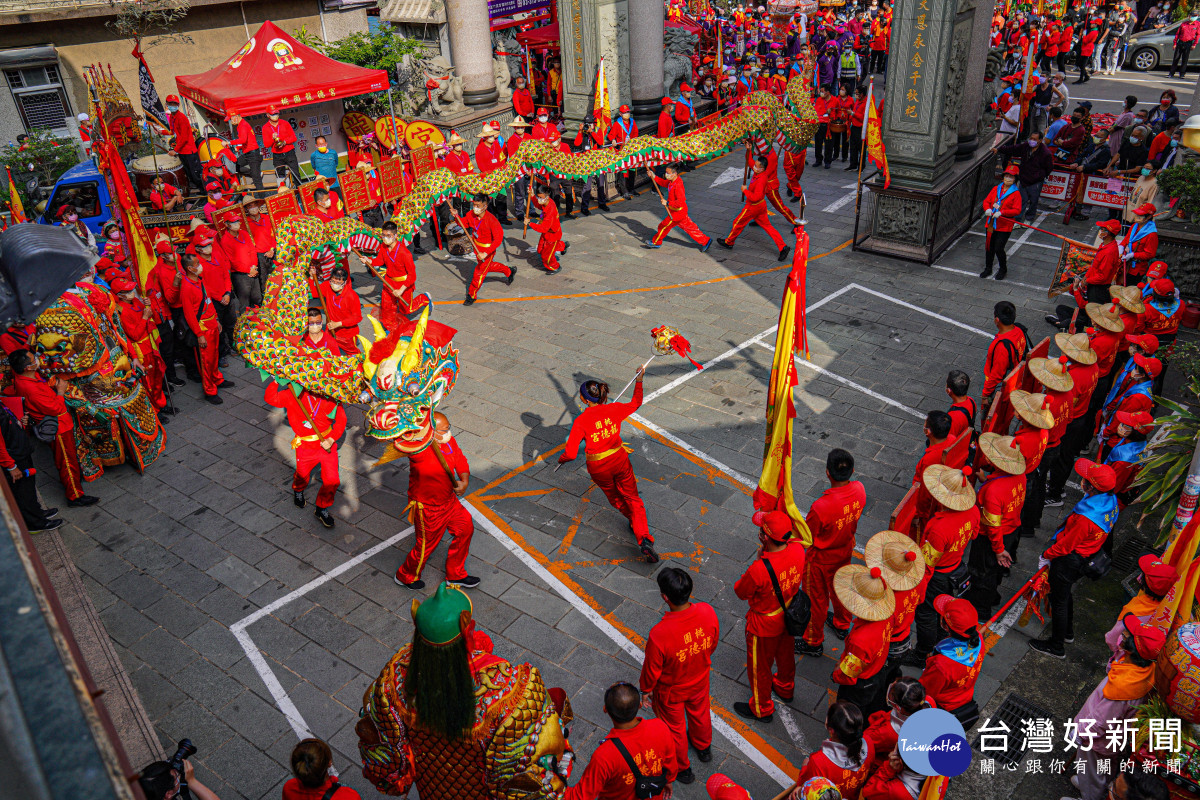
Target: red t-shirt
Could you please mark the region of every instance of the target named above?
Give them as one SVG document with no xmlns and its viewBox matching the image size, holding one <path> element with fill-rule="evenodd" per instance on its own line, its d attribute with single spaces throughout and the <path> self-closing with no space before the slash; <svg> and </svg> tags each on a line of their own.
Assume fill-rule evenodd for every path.
<svg viewBox="0 0 1200 800">
<path fill-rule="evenodd" d="M 835 683 L 850 685 L 861 679 L 867 679 L 878 673 L 884 666 L 887 660 L 892 632 L 892 620 L 889 618 L 878 621 L 855 620 L 846 638 L 842 657 L 834 671 L 832 677 Z"/>
<path fill-rule="evenodd" d="M 252 128 L 246 120 L 242 119 L 238 124 L 236 137 L 233 139 L 232 144 L 239 154 L 243 154 L 249 151 L 258 149 L 259 145 Z"/>
<path fill-rule="evenodd" d="M 1020 518 L 1026 491 L 1026 475 L 1010 475 L 1002 473 L 997 473 L 980 484 L 977 494 L 977 500 L 981 510 L 982 533 L 987 537 L 994 553 L 998 555 L 1004 551 L 1003 537 L 1020 527 Z"/>
<path fill-rule="evenodd" d="M 1045 393 L 1049 401 L 1049 409 L 1054 419 L 1054 427 L 1049 430 L 1047 448 L 1054 448 L 1060 441 L 1070 420 L 1072 394 L 1071 390 L 1061 392 L 1045 389 Z M 1074 378 L 1072 369 L 1072 378 Z"/>
<path fill-rule="evenodd" d="M 186 322 L 195 335 L 199 336 L 203 334 L 201 323 L 207 321 L 216 322 L 216 311 L 212 301 L 207 295 L 206 288 L 201 280 L 195 280 L 185 275 L 181 283 L 180 290 L 181 306 Z"/>
<path fill-rule="evenodd" d="M 178 155 L 195 154 L 197 150 L 190 122 L 187 117 L 181 110 L 170 114 L 169 120 L 171 131 L 174 136 L 173 148 Z"/>
<path fill-rule="evenodd" d="M 869 740 L 864 739 L 862 746 L 863 761 L 857 770 L 849 770 L 838 765 L 821 750 L 812 753 L 798 774 L 797 783 L 801 785 L 813 777 L 825 777 L 832 781 L 840 790 L 843 800 L 856 800 L 874 764 L 873 753 Z"/>
<path fill-rule="evenodd" d="M 335 778 L 329 777 L 321 787 L 315 788 L 304 787 L 296 778 L 289 779 L 285 784 L 282 790 L 282 800 L 321 800 L 334 782 Z M 331 800 L 361 800 L 361 796 L 353 789 L 347 786 L 339 784 L 339 788 L 332 795 Z"/>
<path fill-rule="evenodd" d="M 572 460 L 576 457 L 581 441 L 587 456 L 594 457 L 603 454 L 605 458 L 622 453 L 621 427 L 624 420 L 641 406 L 643 395 L 643 382 L 636 381 L 632 400 L 622 403 L 607 403 L 586 408 L 572 423 L 563 454 L 559 458 L 560 463 Z M 604 460 L 592 458 L 593 461 Z"/>
<path fill-rule="evenodd" d="M 381 245 L 372 264 L 373 268 L 384 267 L 384 280 L 388 287 L 397 290 L 401 290 L 415 286 L 415 266 L 410 252 L 401 242 L 397 242 L 389 248 Z"/>
<path fill-rule="evenodd" d="M 963 511 L 954 511 L 941 507 L 926 524 L 922 539 L 922 552 L 927 566 L 939 573 L 948 573 L 953 571 L 960 565 L 963 554 L 969 542 L 975 538 L 980 526 L 980 510 L 977 505 Z"/>
<path fill-rule="evenodd" d="M 668 612 L 651 630 L 647 641 L 639 688 L 644 692 L 653 692 L 663 700 L 674 698 L 681 700 L 700 688 L 708 686 L 711 664 L 711 656 L 719 640 L 719 622 L 714 610 L 709 604 L 693 601 L 688 609 Z"/>
<path fill-rule="evenodd" d="M 457 501 L 450 476 L 442 466 L 433 448 L 439 448 L 449 466 L 458 473 L 460 479 L 465 479 L 469 472 L 469 463 L 453 435 L 445 444 L 435 441 L 427 448 L 409 457 L 410 469 L 408 495 L 410 501 L 437 506 Z"/>
<path fill-rule="evenodd" d="M 165 261 L 160 258 L 152 269 L 147 279 L 146 288 L 148 293 L 159 296 L 169 308 L 178 308 L 180 304 L 180 295 L 179 288 L 174 285 L 174 277 L 179 269 L 178 263 L 172 264 Z"/>
<path fill-rule="evenodd" d="M 919 679 L 926 690 L 926 695 L 937 707 L 953 711 L 973 700 L 975 685 L 982 667 L 986 650 L 981 646 L 978 653 L 970 665 L 965 665 L 935 651 L 928 656 L 924 669 Z M 962 646 L 966 648 L 966 642 L 962 642 Z"/>
<path fill-rule="evenodd" d="M 1048 431 L 1030 425 L 1022 421 L 1014 435 L 1014 439 L 1026 462 L 1026 476 L 1036 470 L 1047 448 L 1048 438 Z"/>
<path fill-rule="evenodd" d="M 229 229 L 219 236 L 218 243 L 230 267 L 230 271 L 245 274 L 257 267 L 257 254 L 252 235 L 243 229 L 235 237 Z M 205 273 L 209 270 L 206 264 Z"/>
<path fill-rule="evenodd" d="M 857 525 L 865 507 L 866 494 L 864 485 L 858 481 L 850 481 L 845 486 L 828 488 L 810 507 L 806 521 L 812 533 L 812 541 L 807 554 L 814 564 L 842 564 L 849 560 L 854 547 Z"/>
<path fill-rule="evenodd" d="M 604 741 L 597 747 L 578 782 L 566 789 L 564 800 L 635 800 L 634 784 L 635 780 L 622 754 L 612 742 Z M 619 738 L 643 775 L 656 775 L 665 773 L 668 784 L 676 777 L 674 738 L 665 724 L 656 718 L 638 720 L 636 726 L 623 730 L 612 728 L 605 739 Z"/>
<path fill-rule="evenodd" d="M 1082 514 L 1071 514 L 1067 519 L 1062 530 L 1058 532 L 1052 544 L 1043 553 L 1044 558 L 1050 559 L 1074 553 L 1086 558 L 1096 553 L 1101 547 L 1107 535 L 1101 528 Z"/>
<path fill-rule="evenodd" d="M 253 238 L 256 252 L 260 254 L 265 254 L 276 248 L 276 242 L 273 225 L 269 217 L 260 214 L 259 221 L 248 215 L 247 220 L 249 232 Z"/>
<path fill-rule="evenodd" d="M 785 604 L 789 603 L 800 588 L 804 569 L 805 553 L 803 546 L 797 541 L 792 541 L 779 551 L 763 553 L 761 557 L 754 560 L 735 584 L 734 590 L 738 597 L 749 602 L 746 626 L 747 633 L 762 637 L 784 636 L 785 632 L 782 607 L 774 592 L 772 581 L 763 560 L 771 563 L 779 583 Z"/>
<path fill-rule="evenodd" d="M 39 422 L 47 416 L 55 416 L 58 420 L 59 433 L 65 433 L 73 430 L 73 420 L 63 398 L 51 387 L 47 381 L 39 376 L 33 378 L 22 375 L 14 375 L 14 388 L 18 395 L 24 399 L 27 411 L 34 422 Z"/>
<path fill-rule="evenodd" d="M 994 337 L 988 348 L 985 360 L 985 382 L 982 395 L 985 397 L 993 393 L 1000 383 L 1022 358 L 1023 353 L 1027 344 L 1024 332 L 1015 326 L 1010 330 Z"/>
<path fill-rule="evenodd" d="M 977 409 L 975 401 L 971 397 L 966 397 L 961 400 L 954 402 L 948 411 L 951 421 L 950 440 L 967 430 L 973 428 Z"/>
</svg>

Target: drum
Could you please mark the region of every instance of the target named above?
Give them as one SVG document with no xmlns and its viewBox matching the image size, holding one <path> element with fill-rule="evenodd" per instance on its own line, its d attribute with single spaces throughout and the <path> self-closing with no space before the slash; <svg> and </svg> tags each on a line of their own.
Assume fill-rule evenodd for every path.
<svg viewBox="0 0 1200 800">
<path fill-rule="evenodd" d="M 161 175 L 165 184 L 177 187 L 186 193 L 187 183 L 186 174 L 180 159 L 167 153 L 137 158 L 131 164 L 129 169 L 139 200 L 144 202 L 148 200 L 156 174 Z"/>
<path fill-rule="evenodd" d="M 201 161 L 206 162 L 218 157 L 222 155 L 224 151 L 228 151 L 228 158 L 236 162 L 236 155 L 234 155 L 231 147 L 224 139 L 217 137 L 209 137 L 204 139 L 199 143 L 198 150 L 198 154 Z"/>
<path fill-rule="evenodd" d="M 1179 627 L 1168 639 L 1157 660 L 1156 688 L 1170 710 L 1189 723 L 1200 722 L 1200 624 L 1188 623 Z"/>
</svg>

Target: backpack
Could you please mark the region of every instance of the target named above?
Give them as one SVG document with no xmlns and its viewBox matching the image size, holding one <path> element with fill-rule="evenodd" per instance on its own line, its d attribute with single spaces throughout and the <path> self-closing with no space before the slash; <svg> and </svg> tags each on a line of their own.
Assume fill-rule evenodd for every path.
<svg viewBox="0 0 1200 800">
<path fill-rule="evenodd" d="M 785 629 L 788 635 L 795 636 L 803 635 L 808 625 L 811 615 L 811 601 L 803 589 L 799 588 L 790 603 L 785 603 L 781 588 L 775 572 L 769 560 L 762 558 L 763 562 L 767 570 L 772 583 L 774 593 L 778 602 L 784 611 L 784 619 Z"/>
<path fill-rule="evenodd" d="M 611 738 L 607 741 L 611 741 L 618 750 L 627 764 L 635 779 L 634 788 L 634 793 L 637 800 L 649 800 L 660 795 L 666 790 L 667 782 L 665 773 L 660 773 L 656 775 L 643 776 L 623 743 L 618 738 Z"/>
</svg>

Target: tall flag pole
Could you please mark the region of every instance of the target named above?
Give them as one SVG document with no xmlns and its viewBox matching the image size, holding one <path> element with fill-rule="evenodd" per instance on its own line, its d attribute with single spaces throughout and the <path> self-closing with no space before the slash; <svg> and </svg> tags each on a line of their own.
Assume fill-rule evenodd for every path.
<svg viewBox="0 0 1200 800">
<path fill-rule="evenodd" d="M 141 106 L 145 113 L 147 122 L 156 128 L 161 133 L 165 134 L 170 132 L 170 126 L 165 109 L 160 99 L 151 74 L 140 47 L 140 40 L 135 40 L 134 48 L 131 55 L 138 60 L 138 77 Z"/>
<path fill-rule="evenodd" d="M 23 223 L 28 221 L 23 206 L 22 202 L 8 167 L 6 165 L 5 169 L 8 187 L 8 196 L 7 203 L 13 223 Z"/>
<path fill-rule="evenodd" d="M 609 92 L 603 58 L 601 57 L 598 64 L 593 105 L 593 117 L 595 128 L 606 141 L 612 118 Z"/>
<path fill-rule="evenodd" d="M 1017 129 L 1017 135 L 1019 136 L 1031 103 L 1034 90 L 1031 86 L 1034 69 L 1034 54 L 1037 40 L 1031 40 L 1027 48 L 1024 73 L 1020 101 L 1020 114 Z"/>
<path fill-rule="evenodd" d="M 874 101 L 869 87 L 866 110 L 867 118 L 864 125 L 865 151 L 872 164 L 884 175 L 884 189 L 890 187 L 890 171 L 888 165 L 885 146 L 882 137 L 882 103 Z"/>
<path fill-rule="evenodd" d="M 753 497 L 754 508 L 761 511 L 780 510 L 788 514 L 792 521 L 794 531 L 805 546 L 811 544 L 812 535 L 803 515 L 795 504 L 792 483 L 792 421 L 796 415 L 792 392 L 798 381 L 795 359 L 798 345 L 808 358 L 805 315 L 805 288 L 809 238 L 802 220 L 797 232 L 792 268 L 786 281 L 781 307 L 766 409 L 766 436 L 761 477 Z"/>
</svg>

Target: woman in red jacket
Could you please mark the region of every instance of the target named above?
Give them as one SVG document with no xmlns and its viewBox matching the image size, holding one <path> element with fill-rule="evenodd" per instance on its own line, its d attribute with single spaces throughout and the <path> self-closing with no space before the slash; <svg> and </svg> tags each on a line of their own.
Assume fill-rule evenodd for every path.
<svg viewBox="0 0 1200 800">
<path fill-rule="evenodd" d="M 1088 68 L 1092 59 L 1099 34 L 1095 27 L 1090 26 L 1082 36 L 1080 44 L 1080 51 L 1077 61 L 1079 72 L 1079 77 L 1073 84 L 1081 84 L 1089 81 Z"/>
<path fill-rule="evenodd" d="M 992 275 L 994 261 L 999 260 L 999 271 L 996 275 L 996 280 L 1003 280 L 1007 273 L 1007 265 L 1005 247 L 1013 229 L 1015 219 L 1021 215 L 1022 201 L 1016 181 L 1019 171 L 1018 165 L 1010 164 L 1005 170 L 1001 183 L 992 189 L 983 205 L 986 237 L 985 242 L 985 268 L 979 277 L 986 278 Z"/>
<path fill-rule="evenodd" d="M 814 777 L 824 777 L 836 784 L 844 800 L 857 800 L 859 793 L 874 765 L 871 743 L 864 738 L 864 721 L 862 713 L 855 704 L 847 701 L 837 701 L 830 706 L 826 718 L 826 728 L 830 738 L 823 742 L 820 749 L 810 754 L 799 771 L 796 788 L 790 797 L 796 798 L 805 782 Z"/>
<path fill-rule="evenodd" d="M 983 664 L 985 652 L 978 629 L 978 612 L 968 600 L 940 594 L 934 601 L 934 607 L 941 618 L 941 625 L 950 634 L 937 644 L 927 660 L 920 680 L 926 691 L 926 696 L 933 704 L 950 712 L 969 730 L 979 718 L 979 710 L 974 698 L 974 688 Z"/>
</svg>

